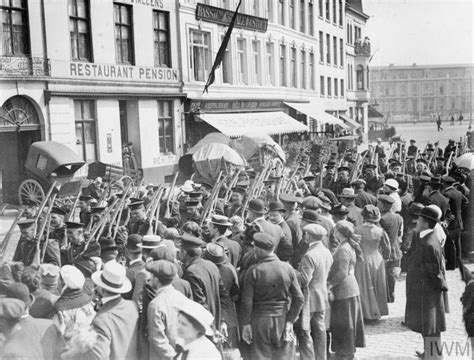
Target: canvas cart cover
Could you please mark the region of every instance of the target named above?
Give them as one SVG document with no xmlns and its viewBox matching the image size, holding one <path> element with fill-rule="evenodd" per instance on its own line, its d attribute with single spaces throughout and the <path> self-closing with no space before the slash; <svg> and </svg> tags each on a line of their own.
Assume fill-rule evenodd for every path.
<svg viewBox="0 0 474 360">
<path fill-rule="evenodd" d="M 202 147 L 192 155 L 196 171 L 207 180 L 216 179 L 221 170 L 229 170 L 225 168 L 230 164 L 237 166 L 241 166 L 245 165 L 244 161 L 238 153 L 225 144 L 211 143 Z"/>
<path fill-rule="evenodd" d="M 230 146 L 243 156 L 247 160 L 251 159 L 261 148 L 265 148 L 271 151 L 277 156 L 284 162 L 286 161 L 286 157 L 284 152 L 280 146 L 268 135 L 262 135 L 264 134 L 256 136 L 242 136 L 242 138 L 233 140 Z"/>
</svg>

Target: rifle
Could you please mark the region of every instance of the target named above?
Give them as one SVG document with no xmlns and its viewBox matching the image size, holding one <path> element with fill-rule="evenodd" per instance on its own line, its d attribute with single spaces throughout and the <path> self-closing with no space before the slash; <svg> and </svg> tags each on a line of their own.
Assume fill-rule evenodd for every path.
<svg viewBox="0 0 474 360">
<path fill-rule="evenodd" d="M 172 194 L 174 191 L 174 190 L 178 175 L 179 175 L 179 170 L 175 175 L 169 191 L 166 201 L 166 207 L 165 211 L 164 218 L 169 218 L 171 210 L 170 209 L 170 202 Z"/>
<path fill-rule="evenodd" d="M 115 222 L 116 222 L 116 230 L 114 230 L 114 234 L 116 234 L 118 230 L 118 226 L 120 225 L 120 220 L 123 209 L 128 199 L 128 194 L 130 191 L 131 187 L 131 183 L 129 183 L 126 188 L 121 199 L 119 200 L 118 204 L 111 217 L 108 228 L 107 237 L 111 237 L 112 235 L 112 228 Z"/>
<path fill-rule="evenodd" d="M 446 165 L 446 175 L 450 174 L 449 173 L 449 168 L 450 168 L 453 157 L 453 152 L 451 152 L 447 162 Z"/>
<path fill-rule="evenodd" d="M 65 220 L 66 221 L 72 221 L 73 217 L 74 217 L 74 213 L 75 209 L 76 208 L 79 201 L 80 196 L 81 194 L 81 192 L 80 189 L 71 208 L 69 213 L 66 215 Z"/>
<path fill-rule="evenodd" d="M 54 190 L 58 191 L 57 187 L 58 183 L 55 181 L 53 181 L 53 183 L 48 191 L 48 192 L 40 205 L 38 209 L 38 211 L 35 217 L 35 224 L 37 227 L 39 219 L 46 204 Z M 36 233 L 35 236 L 36 238 Z"/>
<path fill-rule="evenodd" d="M 21 209 L 17 215 L 5 236 L 2 242 L 0 249 L 0 262 L 2 262 L 4 258 L 5 252 L 7 248 L 13 232 L 18 222 L 22 216 L 25 210 L 26 209 Z"/>
<path fill-rule="evenodd" d="M 295 177 L 298 170 L 298 164 L 295 168 L 295 169 L 291 175 L 288 182 L 287 183 L 284 188 L 284 193 L 286 193 L 290 190 L 291 186 L 291 179 L 295 179 L 293 178 Z"/>
<path fill-rule="evenodd" d="M 51 213 L 57 193 L 52 195 L 49 208 L 48 209 L 40 226 L 39 225 L 39 230 L 35 235 L 36 240 L 36 244 L 35 255 L 33 261 L 33 265 L 39 265 L 42 258 L 45 258 L 41 254 L 41 246 L 42 240 L 41 240 L 46 229 L 49 231 L 49 225 L 51 218 Z M 45 238 L 44 242 L 47 247 L 48 236 L 49 238 L 49 232 L 45 234 Z"/>
<path fill-rule="evenodd" d="M 230 200 L 232 195 L 232 188 L 235 187 L 236 184 L 238 180 L 240 174 L 242 170 L 240 167 L 234 175 L 231 181 L 224 197 L 225 204 L 226 202 L 227 204 Z"/>
<path fill-rule="evenodd" d="M 214 204 L 218 198 L 218 196 L 220 189 L 226 180 L 226 176 L 223 176 L 223 171 L 220 171 L 216 182 L 212 190 L 211 195 L 202 214 L 202 216 L 200 224 L 201 226 L 205 223 L 204 222 L 209 215 L 214 209 L 215 204 Z"/>
<path fill-rule="evenodd" d="M 89 235 L 89 237 L 86 242 L 86 247 L 85 245 L 84 251 L 87 249 L 90 242 L 97 234 L 101 234 L 108 218 L 113 208 L 114 209 L 117 205 L 117 204 L 120 199 L 116 198 L 118 199 L 115 199 L 111 206 L 108 208 L 102 218 L 96 223 L 94 225 Z"/>
</svg>

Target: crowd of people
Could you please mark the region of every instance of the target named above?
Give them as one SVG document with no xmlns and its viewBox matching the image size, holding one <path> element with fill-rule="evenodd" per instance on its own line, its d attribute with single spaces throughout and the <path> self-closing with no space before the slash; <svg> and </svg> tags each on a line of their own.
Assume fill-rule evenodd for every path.
<svg viewBox="0 0 474 360">
<path fill-rule="evenodd" d="M 353 359 L 358 347 L 365 347 L 364 325 L 376 322 L 389 313 L 388 303 L 396 301 L 395 284 L 402 271 L 406 273 L 406 303 L 405 326 L 423 336 L 425 352 L 446 330 L 447 295 L 446 270 L 455 269 L 469 245 L 464 233 L 469 193 L 467 172 L 452 162 L 460 150 L 452 140 L 443 152 L 436 143 L 420 151 L 413 139 L 408 147 L 396 145 L 387 150 L 380 141 L 366 152 L 358 154 L 350 149 L 341 154 L 333 152 L 322 168 L 308 163 L 285 173 L 264 164 L 259 171 L 248 167 L 237 170 L 211 183 L 186 180 L 183 185 L 166 188 L 153 184 L 141 187 L 118 180 L 107 183 L 98 178 L 80 193 L 74 203 L 47 201 L 26 206 L 17 222 L 21 235 L 12 261 L 2 261 L 0 271 L 0 346 L 2 358 L 73 359 L 293 359 L 298 350 L 301 359 Z"/>
</svg>

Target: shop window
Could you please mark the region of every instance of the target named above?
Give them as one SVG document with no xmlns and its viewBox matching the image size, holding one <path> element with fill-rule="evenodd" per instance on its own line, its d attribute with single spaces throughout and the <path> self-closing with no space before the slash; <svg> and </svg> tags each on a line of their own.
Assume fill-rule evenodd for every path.
<svg viewBox="0 0 474 360">
<path fill-rule="evenodd" d="M 160 155 L 170 155 L 175 153 L 174 144 L 174 128 L 172 110 L 173 106 L 171 101 L 158 101 L 158 113 L 159 143 Z"/>
<path fill-rule="evenodd" d="M 2 0 L 0 3 L 1 23 L 2 33 L 2 55 L 24 55 L 30 53 L 29 44 L 28 20 L 27 5 L 26 0 Z"/>
<path fill-rule="evenodd" d="M 198 81 L 206 81 L 206 78 L 209 73 L 211 69 L 211 56 L 210 37 L 210 33 L 194 30 L 190 30 L 190 64 L 193 80 Z"/>
<path fill-rule="evenodd" d="M 91 100 L 75 100 L 74 103 L 75 119 L 76 141 L 76 149 L 79 156 L 86 162 L 92 162 L 97 160 L 96 145 L 96 129 L 95 102 Z"/>
<path fill-rule="evenodd" d="M 91 35 L 90 32 L 90 15 L 89 0 L 68 0 L 69 26 L 70 35 L 71 55 L 72 60 L 92 61 Z"/>
<path fill-rule="evenodd" d="M 114 3 L 115 38 L 116 48 L 116 59 L 118 63 L 130 64 L 134 64 L 133 43 L 132 11 L 132 6 L 119 3 Z"/>
<path fill-rule="evenodd" d="M 154 42 L 154 62 L 155 66 L 160 67 L 171 67 L 170 45 L 169 36 L 169 13 L 167 12 L 154 10 L 153 13 L 153 20 Z"/>
<path fill-rule="evenodd" d="M 267 42 L 266 45 L 266 84 L 267 84 L 275 86 L 275 68 L 274 61 L 275 63 L 274 48 L 274 44 L 271 42 Z"/>
</svg>

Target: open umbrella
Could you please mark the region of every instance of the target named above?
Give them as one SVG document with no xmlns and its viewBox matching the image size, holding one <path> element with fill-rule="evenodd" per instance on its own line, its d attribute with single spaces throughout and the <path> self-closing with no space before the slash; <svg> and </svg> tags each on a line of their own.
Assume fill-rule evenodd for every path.
<svg viewBox="0 0 474 360">
<path fill-rule="evenodd" d="M 466 153 L 462 155 L 454 160 L 455 164 L 459 167 L 461 167 L 465 168 L 469 170 L 473 170 L 474 168 L 474 153 Z"/>
</svg>

